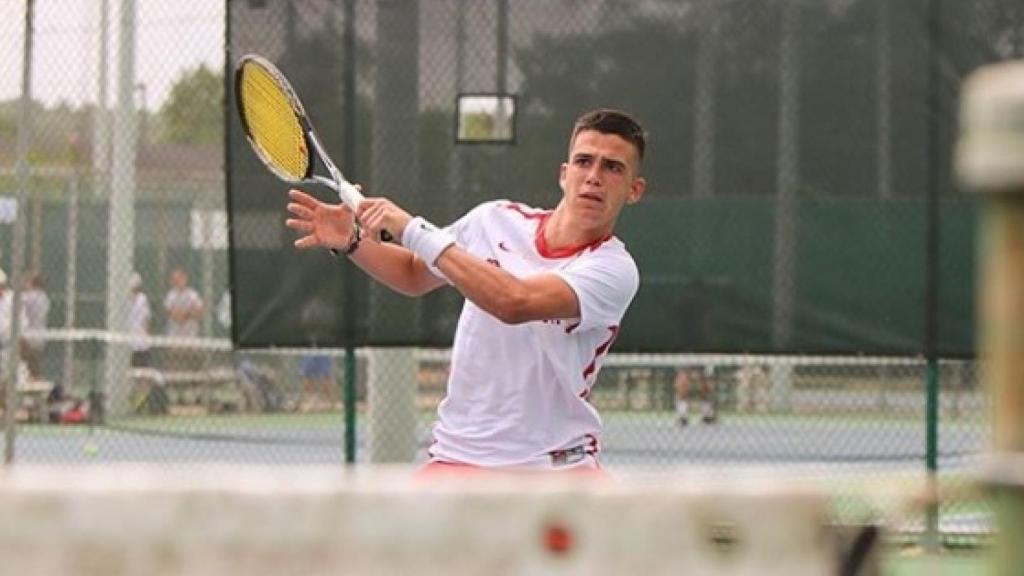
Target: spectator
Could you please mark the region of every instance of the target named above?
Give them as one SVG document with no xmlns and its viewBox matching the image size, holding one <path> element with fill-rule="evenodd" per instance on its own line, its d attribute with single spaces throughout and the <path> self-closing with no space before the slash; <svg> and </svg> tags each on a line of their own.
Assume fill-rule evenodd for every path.
<svg viewBox="0 0 1024 576">
<path fill-rule="evenodd" d="M 322 354 L 310 354 L 302 357 L 300 361 L 300 373 L 303 384 L 303 399 L 300 403 L 302 411 L 311 411 L 327 409 L 332 409 L 338 406 L 339 398 L 333 377 L 332 362 L 330 357 Z"/>
<path fill-rule="evenodd" d="M 3 374 L 3 368 L 8 362 L 10 330 L 11 324 L 12 292 L 8 290 L 6 273 L 0 268 L 0 374 Z M 6 382 L 0 379 L 0 403 L 6 410 Z"/>
<path fill-rule="evenodd" d="M 171 287 L 164 298 L 164 308 L 167 315 L 166 335 L 175 338 L 195 338 L 199 336 L 200 326 L 200 321 L 205 311 L 205 305 L 201 297 L 189 284 L 189 276 L 183 268 L 179 267 L 173 269 L 170 275 Z M 183 348 L 174 348 L 168 351 L 168 361 L 172 369 L 186 369 L 195 368 L 199 358 L 190 351 Z"/>
<path fill-rule="evenodd" d="M 128 320 L 129 332 L 133 337 L 131 363 L 131 367 L 150 367 L 152 363 L 148 337 L 150 333 L 151 309 L 148 298 L 142 289 L 142 282 L 141 277 L 137 272 L 133 272 L 130 278 L 129 285 L 131 290 L 129 316 Z"/>
<path fill-rule="evenodd" d="M 199 336 L 200 321 L 205 310 L 205 305 L 198 293 L 190 286 L 188 273 L 181 267 L 173 269 L 170 276 L 171 287 L 164 298 L 164 306 L 168 319 L 166 334 L 171 337 L 194 338 Z"/>
<path fill-rule="evenodd" d="M 715 392 L 713 378 L 713 366 L 708 366 L 703 370 L 682 368 L 678 369 L 674 381 L 676 404 L 676 415 L 678 424 L 683 427 L 687 426 L 689 422 L 688 411 L 689 407 L 688 402 L 693 382 L 696 378 L 699 387 L 699 391 L 704 403 L 704 408 L 702 412 L 702 421 L 707 424 L 712 424 L 717 420 Z"/>
<path fill-rule="evenodd" d="M 736 377 L 737 411 L 742 412 L 763 412 L 767 409 L 770 379 L 765 368 L 757 364 L 752 364 L 743 367 L 737 372 Z"/>
<path fill-rule="evenodd" d="M 42 378 L 42 362 L 45 345 L 45 339 L 35 332 L 45 330 L 50 306 L 50 300 L 45 291 L 45 287 L 42 277 L 37 273 L 32 273 L 26 280 L 21 302 L 24 331 L 20 340 L 20 358 L 25 363 L 30 379 L 37 380 Z"/>
</svg>

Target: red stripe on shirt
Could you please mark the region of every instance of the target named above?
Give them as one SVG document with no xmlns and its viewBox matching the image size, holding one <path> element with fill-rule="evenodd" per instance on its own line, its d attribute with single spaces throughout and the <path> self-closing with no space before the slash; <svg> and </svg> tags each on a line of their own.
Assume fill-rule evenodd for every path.
<svg viewBox="0 0 1024 576">
<path fill-rule="evenodd" d="M 611 334 L 604 342 L 595 349 L 594 355 L 591 361 L 583 371 L 583 377 L 586 378 L 590 376 L 596 369 L 596 364 L 601 355 L 605 354 L 618 334 L 619 329 L 618 325 L 608 327 Z"/>
</svg>

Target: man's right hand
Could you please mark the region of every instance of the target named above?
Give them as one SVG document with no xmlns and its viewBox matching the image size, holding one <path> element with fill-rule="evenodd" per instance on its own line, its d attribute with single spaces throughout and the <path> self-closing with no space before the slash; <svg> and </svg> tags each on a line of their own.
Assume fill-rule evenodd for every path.
<svg viewBox="0 0 1024 576">
<path fill-rule="evenodd" d="M 285 221 L 286 226 L 299 232 L 302 236 L 294 241 L 295 247 L 302 249 L 318 247 L 345 249 L 352 239 L 354 219 L 352 212 L 344 204 L 327 204 L 298 189 L 290 189 L 289 194 L 291 201 L 286 207 L 292 217 Z"/>
</svg>

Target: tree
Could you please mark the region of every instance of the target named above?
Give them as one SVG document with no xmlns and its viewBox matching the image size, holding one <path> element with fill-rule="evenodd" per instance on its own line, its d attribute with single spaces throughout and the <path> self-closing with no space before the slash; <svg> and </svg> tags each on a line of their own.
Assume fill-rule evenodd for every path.
<svg viewBox="0 0 1024 576">
<path fill-rule="evenodd" d="M 160 139 L 166 142 L 182 144 L 208 144 L 222 142 L 224 130 L 223 123 L 223 109 L 224 103 L 222 75 L 213 71 L 201 64 L 198 68 L 185 72 L 173 86 L 169 97 L 159 112 L 161 127 Z"/>
</svg>

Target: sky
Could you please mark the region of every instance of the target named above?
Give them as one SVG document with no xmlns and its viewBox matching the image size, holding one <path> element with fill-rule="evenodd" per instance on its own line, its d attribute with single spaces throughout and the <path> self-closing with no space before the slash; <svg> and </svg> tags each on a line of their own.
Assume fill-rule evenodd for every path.
<svg viewBox="0 0 1024 576">
<path fill-rule="evenodd" d="M 136 103 L 155 111 L 165 101 L 175 81 L 185 72 L 204 64 L 220 71 L 224 61 L 224 0 L 134 0 L 136 10 L 135 65 Z M 50 106 L 63 102 L 76 106 L 97 101 L 99 92 L 100 14 L 102 0 L 35 0 L 32 87 L 33 97 Z M 0 0 L 0 102 L 15 99 L 21 95 L 25 0 Z M 108 20 L 108 104 L 113 105 L 116 97 L 119 13 L 126 0 L 107 0 L 110 13 Z"/>
</svg>

